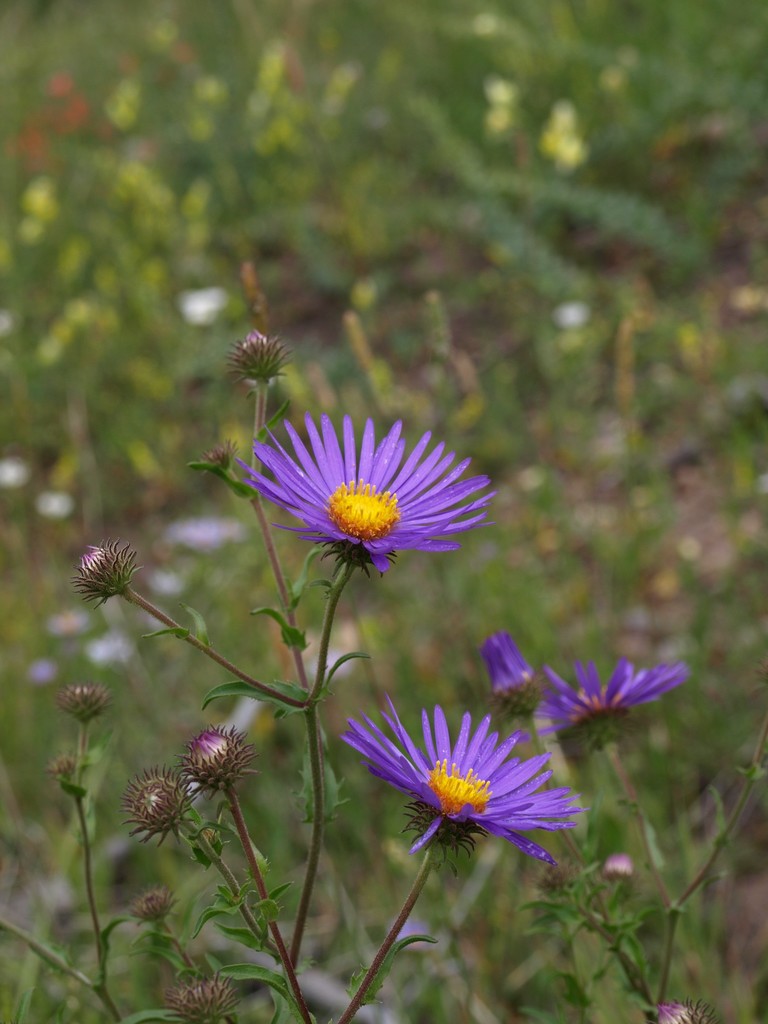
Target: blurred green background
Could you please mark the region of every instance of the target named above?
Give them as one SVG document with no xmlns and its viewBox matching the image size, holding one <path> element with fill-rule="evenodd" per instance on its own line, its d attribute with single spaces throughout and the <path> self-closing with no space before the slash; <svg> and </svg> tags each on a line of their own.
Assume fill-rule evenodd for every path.
<svg viewBox="0 0 768 1024">
<path fill-rule="evenodd" d="M 118 799 L 130 774 L 173 757 L 204 718 L 199 699 L 223 678 L 173 639 L 139 640 L 148 624 L 116 601 L 88 611 L 70 589 L 71 570 L 87 544 L 119 536 L 139 550 L 139 587 L 179 617 L 181 600 L 204 613 L 216 646 L 258 676 L 287 678 L 291 667 L 267 621 L 247 613 L 270 600 L 270 577 L 249 508 L 185 465 L 225 437 L 249 451 L 251 401 L 226 372 L 227 351 L 257 315 L 293 349 L 293 362 L 272 395 L 298 424 L 305 411 L 375 418 L 379 431 L 401 416 L 411 444 L 428 428 L 498 486 L 491 527 L 466 535 L 460 553 L 403 555 L 383 580 L 356 580 L 342 602 L 336 647 L 370 651 L 339 683 L 326 720 L 332 762 L 348 779 L 310 937 L 310 953 L 341 978 L 375 949 L 411 878 L 400 802 L 335 741 L 348 714 L 374 711 L 389 692 L 413 724 L 422 705 L 483 713 L 487 686 L 476 648 L 489 632 L 509 628 L 530 660 L 567 674 L 573 658 L 594 659 L 605 673 L 622 653 L 640 665 L 684 658 L 694 671 L 688 684 L 638 714 L 625 755 L 653 819 L 675 888 L 690 876 L 715 819 L 711 783 L 728 807 L 767 697 L 753 667 L 765 651 L 765 506 L 768 501 L 768 69 L 768 8 L 763 1 L 676 3 L 407 0 L 229 0 L 216 4 L 7 0 L 0 12 L 0 479 L 2 571 L 0 899 L 8 916 L 92 955 L 68 808 L 43 769 L 69 738 L 52 700 L 57 685 L 90 677 L 114 688 L 113 736 L 100 778 L 97 842 L 103 905 L 117 912 L 144 885 L 164 880 L 194 903 L 206 888 L 169 841 L 159 852 L 127 841 Z M 432 882 L 419 912 L 441 945 L 403 956 L 387 998 L 410 1021 L 582 1021 L 555 978 L 565 949 L 560 939 L 528 934 L 535 865 L 489 846 L 480 859 Z M 729 858 L 730 874 L 698 899 L 682 923 L 670 995 L 707 998 L 729 1023 L 754 1024 L 768 1013 L 765 930 L 767 818 L 758 799 Z M 300 730 L 262 713 L 252 727 L 263 771 L 247 796 L 276 881 L 298 876 L 307 835 L 285 791 L 299 789 Z M 0 1016 L 34 985 L 33 1019 L 99 1020 L 83 996 L 0 935 Z M 640 849 L 598 761 L 587 774 L 557 759 L 558 778 L 608 792 L 592 819 L 595 856 Z M 115 987 L 154 1003 L 169 977 L 131 954 L 132 926 L 123 926 Z M 639 1020 L 610 972 L 594 990 L 590 1021 Z M 243 263 L 253 264 L 267 305 L 250 310 L 239 279 Z M 307 549 L 286 534 L 277 539 L 290 572 L 297 573 Z M 659 958 L 660 919 L 650 916 L 641 933 L 652 961 Z M 299 609 L 315 631 L 323 611 L 318 590 Z M 582 936 L 585 973 L 599 952 Z M 270 1020 L 256 1003 L 247 1019 Z"/>
</svg>

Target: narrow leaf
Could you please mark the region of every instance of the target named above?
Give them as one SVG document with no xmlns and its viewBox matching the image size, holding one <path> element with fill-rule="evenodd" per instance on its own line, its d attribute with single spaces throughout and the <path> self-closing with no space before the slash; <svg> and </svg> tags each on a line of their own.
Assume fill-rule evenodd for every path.
<svg viewBox="0 0 768 1024">
<path fill-rule="evenodd" d="M 198 471 L 202 471 L 209 472 L 218 477 L 239 497 L 247 498 L 251 499 L 254 498 L 254 490 L 246 484 L 230 475 L 223 467 L 213 463 L 202 461 L 195 461 L 187 464 L 188 468 Z"/>
<path fill-rule="evenodd" d="M 275 609 L 268 607 L 259 607 L 251 611 L 251 615 L 267 615 L 280 625 L 283 643 L 290 648 L 297 648 L 303 651 L 307 646 L 306 637 L 304 632 L 290 625 L 282 614 Z"/>
<path fill-rule="evenodd" d="M 363 659 L 370 660 L 370 655 L 364 652 L 359 652 L 355 651 L 343 655 L 336 660 L 327 674 L 324 686 L 327 687 L 336 671 L 345 663 L 353 659 Z"/>
<path fill-rule="evenodd" d="M 273 415 L 269 418 L 264 427 L 262 427 L 256 436 L 256 440 L 265 441 L 271 428 L 275 426 L 286 414 L 290 405 L 290 400 L 285 400 L 279 407 Z"/>
<path fill-rule="evenodd" d="M 284 715 L 304 711 L 303 707 L 297 707 L 293 705 L 284 703 L 277 694 L 278 693 L 297 700 L 305 701 L 307 696 L 305 690 L 295 684 L 277 681 L 273 681 L 269 684 L 272 689 L 276 691 L 275 695 L 263 693 L 248 684 L 238 680 L 233 680 L 215 687 L 206 694 L 203 701 L 202 710 L 214 700 L 226 697 L 246 697 L 277 705 Z"/>
<path fill-rule="evenodd" d="M 295 581 L 289 583 L 289 589 L 291 598 L 290 609 L 292 611 L 297 607 L 299 603 L 307 584 L 309 568 L 316 557 L 320 556 L 322 549 L 318 546 L 312 546 L 309 552 L 305 558 L 299 575 Z"/>
<path fill-rule="evenodd" d="M 181 607 L 190 614 L 194 621 L 195 625 L 195 635 L 198 640 L 206 646 L 211 646 L 206 624 L 202 615 L 193 608 L 185 603 L 181 602 Z"/>
<path fill-rule="evenodd" d="M 173 627 L 165 628 L 141 635 L 142 638 L 152 638 L 167 635 L 172 635 L 183 639 L 190 635 L 190 630 L 180 626 L 178 627 Z"/>
</svg>

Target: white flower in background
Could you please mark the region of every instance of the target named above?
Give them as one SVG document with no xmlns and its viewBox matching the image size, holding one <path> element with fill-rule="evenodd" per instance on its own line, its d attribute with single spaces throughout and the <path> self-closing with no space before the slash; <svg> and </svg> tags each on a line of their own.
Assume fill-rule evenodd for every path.
<svg viewBox="0 0 768 1024">
<path fill-rule="evenodd" d="M 246 528 L 237 520 L 229 518 L 212 517 L 199 517 L 180 520 L 167 527 L 164 533 L 165 540 L 171 543 L 176 543 L 197 551 L 213 551 L 227 543 L 240 541 L 246 538 Z"/>
<path fill-rule="evenodd" d="M 85 654 L 90 661 L 96 665 L 124 664 L 131 659 L 133 652 L 133 646 L 129 638 L 122 632 L 118 630 L 111 630 L 101 636 L 85 644 Z"/>
<path fill-rule="evenodd" d="M 50 616 L 46 621 L 46 629 L 49 634 L 58 637 L 72 637 L 80 635 L 88 630 L 91 619 L 88 613 L 79 609 L 69 609 Z"/>
<path fill-rule="evenodd" d="M 75 506 L 74 498 L 66 492 L 50 491 L 43 491 L 35 498 L 35 508 L 40 515 L 46 518 L 57 520 L 64 519 L 70 516 L 74 510 Z"/>
<path fill-rule="evenodd" d="M 585 303 L 581 301 L 570 301 L 558 305 L 552 312 L 552 318 L 556 326 L 562 330 L 575 329 L 582 327 L 589 321 L 591 314 L 590 307 Z"/>
<path fill-rule="evenodd" d="M 190 290 L 181 292 L 178 297 L 178 307 L 182 316 L 187 323 L 200 326 L 207 326 L 213 323 L 227 302 L 227 292 L 221 287 L 209 287 L 204 289 Z"/>
<path fill-rule="evenodd" d="M 27 483 L 31 474 L 30 468 L 26 462 L 20 458 L 13 456 L 0 459 L 0 489 L 13 489 L 21 487 Z"/>
<path fill-rule="evenodd" d="M 9 311 L 5 309 L 0 309 L 0 337 L 4 337 L 10 333 L 14 327 L 15 321 L 13 314 Z"/>
<path fill-rule="evenodd" d="M 145 580 L 152 591 L 159 596 L 176 596 L 183 592 L 186 582 L 181 575 L 170 570 L 156 569 L 145 575 Z"/>
</svg>

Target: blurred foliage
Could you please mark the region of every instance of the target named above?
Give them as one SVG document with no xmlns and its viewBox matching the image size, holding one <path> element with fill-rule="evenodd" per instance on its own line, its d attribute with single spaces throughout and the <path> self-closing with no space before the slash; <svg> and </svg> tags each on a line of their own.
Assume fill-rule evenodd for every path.
<svg viewBox="0 0 768 1024">
<path fill-rule="evenodd" d="M 138 640 L 149 624 L 114 602 L 56 633 L 50 617 L 77 607 L 66 577 L 84 545 L 122 534 L 139 548 L 147 588 L 175 614 L 181 599 L 205 614 L 216 645 L 266 677 L 288 678 L 291 668 L 269 623 L 248 617 L 271 583 L 248 511 L 183 464 L 228 437 L 248 456 L 251 413 L 245 393 L 225 377 L 226 350 L 248 330 L 249 310 L 237 280 L 241 263 L 253 260 L 271 319 L 295 354 L 270 403 L 289 398 L 295 422 L 306 408 L 387 422 L 401 415 L 411 442 L 429 428 L 499 482 L 492 527 L 467 537 L 462 552 L 433 558 L 406 554 L 384 581 L 358 582 L 342 610 L 341 648 L 372 653 L 340 679 L 327 727 L 332 757 L 348 779 L 310 950 L 342 972 L 358 968 L 344 935 L 369 950 L 410 881 L 399 803 L 333 744 L 347 717 L 394 693 L 411 717 L 434 700 L 480 712 L 486 690 L 475 648 L 490 631 L 511 628 L 530 660 L 566 672 L 571 658 L 595 658 L 604 671 L 620 653 L 641 664 L 685 657 L 695 678 L 643 716 L 628 753 L 673 873 L 690 874 L 712 815 L 711 782 L 727 801 L 764 699 L 750 668 L 764 650 L 764 507 L 768 483 L 766 147 L 768 9 L 761 0 L 744 0 L 738 20 L 723 0 L 702 4 L 537 3 L 235 0 L 209 4 L 8 2 L 0 13 L 0 329 L 0 459 L 21 458 L 32 478 L 1 493 L 2 720 L 15 724 L 1 743 L 2 885 L 13 914 L 89 950 L 70 820 L 42 772 L 62 733 L 40 658 L 61 682 L 95 677 L 115 688 L 115 732 L 103 773 L 98 839 L 103 885 L 117 910 L 144 884 L 165 881 L 193 903 L 208 879 L 189 881 L 170 843 L 158 853 L 125 842 L 117 802 L 127 776 L 171 757 L 201 720 L 197 699 L 222 680 L 172 639 Z M 541 967 L 559 961 L 559 943 L 526 936 L 534 866 L 487 850 L 471 867 L 432 883 L 422 909 L 442 945 L 403 957 L 396 973 L 411 1020 L 497 1019 L 528 1020 L 522 1006 L 555 1007 L 557 986 Z M 766 1008 L 765 960 L 749 955 L 734 916 L 766 858 L 766 811 L 754 805 L 731 861 L 734 878 L 713 888 L 680 925 L 688 955 L 673 965 L 674 994 L 706 996 L 737 1024 L 752 1024 Z M 286 829 L 284 778 L 297 780 L 301 754 L 293 731 L 262 714 L 253 726 L 264 771 L 251 793 L 279 880 L 297 875 L 306 841 L 297 814 Z M 57 1006 L 65 986 L 11 944 L 0 973 L 0 1017 L 31 986 Z M 641 860 L 615 797 L 594 811 L 597 859 L 624 843 Z M 163 987 L 162 969 L 142 980 L 127 925 L 115 976 L 126 991 Z M 229 524 L 188 545 L 166 528 L 200 514 Z M 624 1010 L 609 978 L 592 1019 L 615 1022 Z M 45 493 L 70 495 L 75 513 L 51 519 L 39 501 Z M 316 590 L 301 605 L 312 635 L 323 611 Z M 294 576 L 306 551 L 278 537 Z M 68 1020 L 94 1020 L 66 988 Z M 457 921 L 463 893 L 493 876 Z M 653 921 L 640 931 L 655 956 Z M 558 761 L 559 778 L 584 770 Z"/>
</svg>

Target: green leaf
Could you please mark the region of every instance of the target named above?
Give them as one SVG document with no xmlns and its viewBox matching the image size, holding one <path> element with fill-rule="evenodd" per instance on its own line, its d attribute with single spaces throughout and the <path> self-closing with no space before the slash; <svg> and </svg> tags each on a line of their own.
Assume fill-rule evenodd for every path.
<svg viewBox="0 0 768 1024">
<path fill-rule="evenodd" d="M 361 659 L 370 660 L 370 655 L 364 652 L 355 651 L 343 655 L 336 660 L 331 668 L 328 672 L 325 679 L 324 688 L 328 686 L 333 676 L 340 667 L 345 663 L 353 659 Z"/>
<path fill-rule="evenodd" d="M 142 932 L 133 944 L 136 948 L 136 955 L 143 955 L 155 962 L 161 959 L 166 960 L 179 973 L 189 969 L 181 956 L 172 944 L 170 938 L 154 930 Z"/>
<path fill-rule="evenodd" d="M 277 901 L 270 899 L 264 899 L 256 903 L 252 909 L 262 915 L 264 919 L 268 922 L 277 920 L 280 911 L 280 907 Z"/>
<path fill-rule="evenodd" d="M 27 1015 L 34 989 L 28 989 L 20 998 L 14 1013 L 14 1024 L 22 1024 Z"/>
<path fill-rule="evenodd" d="M 574 974 L 563 972 L 557 972 L 564 985 L 564 990 L 563 995 L 566 1002 L 573 1006 L 586 1009 L 590 1006 L 591 1001 L 588 995 Z"/>
<path fill-rule="evenodd" d="M 654 865 L 658 870 L 664 867 L 665 860 L 662 852 L 658 845 L 656 832 L 648 819 L 644 816 L 645 827 L 650 855 Z"/>
<path fill-rule="evenodd" d="M 347 798 L 341 798 L 340 794 L 344 779 L 337 778 L 327 758 L 323 762 L 325 782 L 325 821 L 329 822 L 335 819 L 337 808 L 347 802 Z"/>
<path fill-rule="evenodd" d="M 278 707 L 284 716 L 305 710 L 304 708 L 284 703 L 277 694 L 282 694 L 293 699 L 305 701 L 307 696 L 306 692 L 296 684 L 274 681 L 269 684 L 276 693 L 275 695 L 263 693 L 248 684 L 238 680 L 233 680 L 215 687 L 206 694 L 203 700 L 202 709 L 206 708 L 213 700 L 226 697 L 248 697 L 252 699 L 274 704 Z"/>
<path fill-rule="evenodd" d="M 289 581 L 288 585 L 290 596 L 290 610 L 293 611 L 298 605 L 305 589 L 307 585 L 308 576 L 308 572 L 312 562 L 321 554 L 322 550 L 319 546 L 313 546 L 305 558 L 299 575 L 294 582 Z"/>
<path fill-rule="evenodd" d="M 172 635 L 182 639 L 184 639 L 190 635 L 190 630 L 180 626 L 174 627 L 165 628 L 151 632 L 147 634 L 142 634 L 140 638 L 152 638 L 167 635 Z"/>
<path fill-rule="evenodd" d="M 121 1024 L 148 1024 L 155 1021 L 170 1021 L 177 1022 L 181 1019 L 173 1011 L 166 1009 L 150 1009 L 140 1011 L 127 1017 L 121 1018 Z"/>
<path fill-rule="evenodd" d="M 198 640 L 206 646 L 211 647 L 206 624 L 202 615 L 190 606 L 180 601 L 181 607 L 190 614 L 194 621 L 195 625 L 195 635 Z"/>
<path fill-rule="evenodd" d="M 239 497 L 253 499 L 255 495 L 254 489 L 241 481 L 233 477 L 221 466 L 217 464 L 204 461 L 195 461 L 187 464 L 192 470 L 209 472 L 218 477 Z"/>
<path fill-rule="evenodd" d="M 267 421 L 265 425 L 258 432 L 255 439 L 262 442 L 266 440 L 269 432 L 278 422 L 284 418 L 290 405 L 290 400 L 285 400 L 271 417 Z"/>
<path fill-rule="evenodd" d="M 191 939 L 195 939 L 206 923 L 210 920 L 223 916 L 231 916 L 239 912 L 240 903 L 227 904 L 218 897 L 213 904 L 203 910 L 196 921 L 190 936 Z"/>
<path fill-rule="evenodd" d="M 245 963 L 225 966 L 221 968 L 220 972 L 223 976 L 238 980 L 256 980 L 268 985 L 278 997 L 284 1000 L 294 1021 L 298 1024 L 303 1024 L 304 1019 L 286 981 L 281 974 L 267 968 L 253 964 Z"/>
<path fill-rule="evenodd" d="M 385 956 L 380 967 L 376 973 L 363 999 L 362 1005 L 373 1003 L 380 989 L 390 972 L 396 956 L 401 950 L 414 943 L 422 941 L 434 944 L 439 940 L 425 934 L 417 934 L 405 937 L 396 941 Z M 358 972 L 353 978 L 348 991 L 352 997 L 358 990 L 366 972 Z"/>
<path fill-rule="evenodd" d="M 282 614 L 275 609 L 268 607 L 259 607 L 251 611 L 251 615 L 267 615 L 280 625 L 283 643 L 290 648 L 297 648 L 302 651 L 306 649 L 307 645 L 305 633 L 297 628 L 290 625 Z"/>
<path fill-rule="evenodd" d="M 215 928 L 224 935 L 243 946 L 260 952 L 265 949 L 267 937 L 267 928 L 266 923 L 263 923 L 263 937 L 259 939 L 247 928 L 242 926 L 238 927 L 234 926 L 226 925 L 220 922 L 216 922 Z"/>
<path fill-rule="evenodd" d="M 59 779 L 59 784 L 62 790 L 69 795 L 78 799 L 83 799 L 87 794 L 87 789 L 68 780 L 64 779 Z"/>
</svg>

